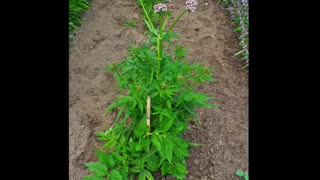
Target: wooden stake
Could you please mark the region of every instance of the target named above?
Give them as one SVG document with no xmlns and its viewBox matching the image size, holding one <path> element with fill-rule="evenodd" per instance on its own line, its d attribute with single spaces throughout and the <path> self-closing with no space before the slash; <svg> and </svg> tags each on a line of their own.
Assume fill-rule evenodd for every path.
<svg viewBox="0 0 320 180">
<path fill-rule="evenodd" d="M 151 105 L 151 101 L 150 96 L 147 96 L 147 125 L 149 128 L 149 134 L 150 132 L 150 113 L 151 109 L 150 111 Z"/>
</svg>

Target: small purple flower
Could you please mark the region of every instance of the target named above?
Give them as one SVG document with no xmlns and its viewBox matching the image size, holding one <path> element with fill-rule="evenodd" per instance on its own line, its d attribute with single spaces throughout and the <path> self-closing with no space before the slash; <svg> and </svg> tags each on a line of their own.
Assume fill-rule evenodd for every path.
<svg viewBox="0 0 320 180">
<path fill-rule="evenodd" d="M 155 5 L 154 6 L 154 12 L 157 13 L 155 12 L 160 12 L 160 10 L 163 11 L 167 11 L 167 5 L 165 4 L 160 3 Z"/>
<path fill-rule="evenodd" d="M 197 0 L 186 0 L 185 5 L 186 5 L 186 9 L 192 12 L 194 12 L 195 11 L 198 4 Z"/>
</svg>

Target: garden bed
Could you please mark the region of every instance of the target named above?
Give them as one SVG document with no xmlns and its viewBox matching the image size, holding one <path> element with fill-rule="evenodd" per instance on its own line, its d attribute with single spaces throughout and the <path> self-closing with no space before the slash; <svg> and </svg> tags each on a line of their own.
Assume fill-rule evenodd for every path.
<svg viewBox="0 0 320 180">
<path fill-rule="evenodd" d="M 234 33 L 230 22 L 219 6 L 217 1 L 207 1 L 201 0 L 195 13 L 183 16 L 174 29 L 181 32 L 181 43 L 189 49 L 187 57 L 192 62 L 203 63 L 215 67 L 214 77 L 217 81 L 197 90 L 215 97 L 214 103 L 218 104 L 219 108 L 209 109 L 199 109 L 198 113 L 200 124 L 200 128 L 193 127 L 191 131 L 185 133 L 185 138 L 195 143 L 200 143 L 201 147 L 189 149 L 191 155 L 187 160 L 187 166 L 188 174 L 186 179 L 212 179 L 219 180 L 238 179 L 235 174 L 236 169 L 248 169 L 248 80 L 247 73 L 241 69 L 242 65 L 234 54 L 239 51 L 236 34 Z M 96 160 L 93 149 L 100 147 L 103 143 L 96 141 L 96 132 L 104 130 L 113 123 L 114 115 L 104 116 L 105 109 L 115 100 L 115 96 L 120 93 L 115 87 L 115 82 L 114 78 L 100 69 L 108 64 L 121 61 L 125 57 L 127 49 L 130 44 L 130 38 L 143 39 L 144 26 L 141 20 L 141 9 L 135 0 L 124 0 L 120 1 L 112 0 L 92 0 L 91 7 L 84 16 L 83 25 L 75 32 L 73 46 L 70 50 L 70 78 L 69 106 L 70 124 L 69 128 L 70 138 L 69 153 L 70 179 L 77 180 L 89 173 L 83 163 Z M 184 0 L 174 0 L 175 8 L 174 12 L 184 10 Z M 127 20 L 137 19 L 137 26 L 133 29 L 125 25 Z M 159 175 L 154 179 L 162 179 Z"/>
</svg>

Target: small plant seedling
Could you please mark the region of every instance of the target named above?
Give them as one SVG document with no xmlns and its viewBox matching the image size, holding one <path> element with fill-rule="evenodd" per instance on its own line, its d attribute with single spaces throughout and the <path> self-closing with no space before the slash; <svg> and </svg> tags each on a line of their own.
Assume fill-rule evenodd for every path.
<svg viewBox="0 0 320 180">
<path fill-rule="evenodd" d="M 136 27 L 137 23 L 135 19 L 133 19 L 126 21 L 124 24 L 125 26 L 133 29 Z"/>
<path fill-rule="evenodd" d="M 239 169 L 236 171 L 236 175 L 240 177 L 243 177 L 244 180 L 249 180 L 249 178 L 248 171 L 243 172 L 243 171 Z"/>
</svg>

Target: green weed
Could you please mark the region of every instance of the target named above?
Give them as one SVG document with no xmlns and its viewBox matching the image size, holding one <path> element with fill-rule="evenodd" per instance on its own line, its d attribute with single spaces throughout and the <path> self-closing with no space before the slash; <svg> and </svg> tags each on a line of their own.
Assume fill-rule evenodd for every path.
<svg viewBox="0 0 320 180">
<path fill-rule="evenodd" d="M 243 177 L 244 180 L 249 180 L 249 176 L 247 171 L 243 172 L 243 171 L 239 169 L 236 171 L 236 175 L 240 177 Z"/>
<path fill-rule="evenodd" d="M 69 0 L 69 41 L 72 37 L 72 33 L 74 29 L 75 30 L 81 23 L 81 15 L 85 10 L 89 8 L 89 4 L 88 0 Z"/>
<path fill-rule="evenodd" d="M 126 21 L 124 24 L 125 26 L 133 29 L 136 27 L 137 23 L 135 19 L 133 19 Z"/>
</svg>

